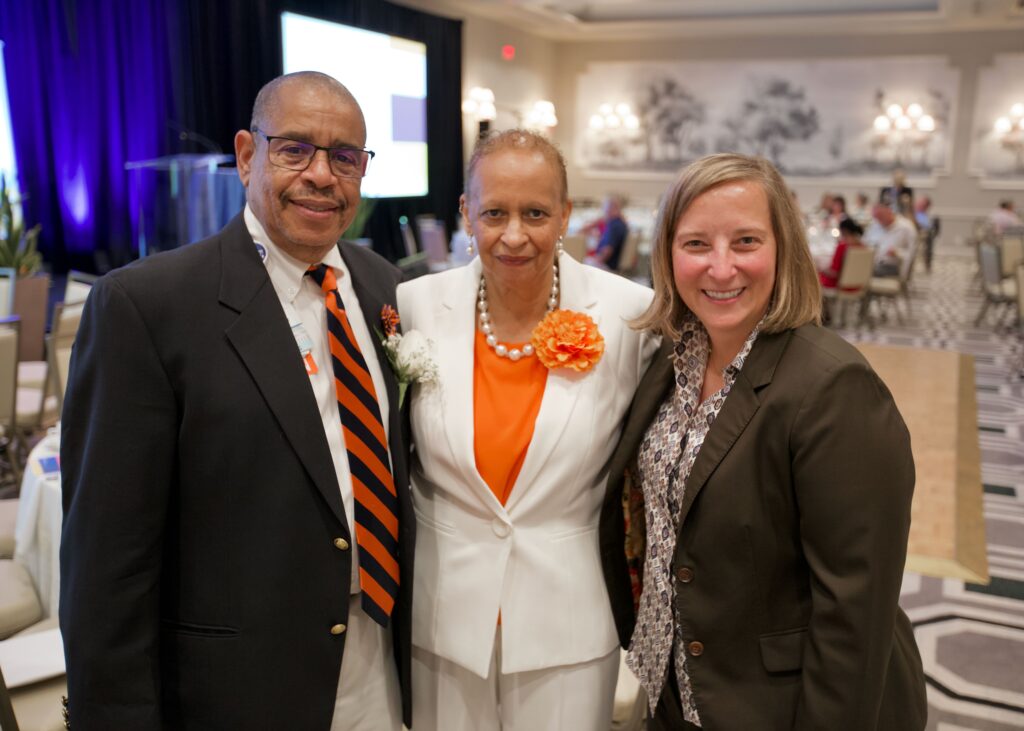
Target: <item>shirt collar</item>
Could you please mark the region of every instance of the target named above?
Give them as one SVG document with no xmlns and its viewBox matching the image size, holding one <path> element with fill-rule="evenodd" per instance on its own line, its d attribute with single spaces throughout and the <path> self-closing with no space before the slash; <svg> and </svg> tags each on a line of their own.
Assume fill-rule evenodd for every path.
<svg viewBox="0 0 1024 731">
<path fill-rule="evenodd" d="M 292 303 L 300 289 L 306 273 L 310 265 L 295 258 L 286 253 L 271 240 L 262 224 L 247 203 L 244 212 L 244 219 L 248 230 L 267 269 L 269 276 L 280 296 Z M 348 274 L 338 247 L 332 247 L 321 261 L 333 269 L 336 277 L 340 279 Z"/>
<path fill-rule="evenodd" d="M 705 328 L 693 314 L 688 312 L 684 316 L 674 350 L 674 366 L 677 373 L 681 372 L 687 362 L 693 367 L 693 358 L 697 359 L 702 373 L 706 366 L 710 351 L 710 342 Z M 723 369 L 722 374 L 725 383 L 731 385 L 742 368 L 750 352 L 764 322 L 766 315 L 757 323 L 732 361 Z"/>
</svg>

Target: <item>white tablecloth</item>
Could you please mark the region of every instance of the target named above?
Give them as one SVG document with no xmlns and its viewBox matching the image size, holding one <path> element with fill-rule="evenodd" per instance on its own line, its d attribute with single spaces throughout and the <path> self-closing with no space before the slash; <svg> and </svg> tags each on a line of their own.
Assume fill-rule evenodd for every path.
<svg viewBox="0 0 1024 731">
<path fill-rule="evenodd" d="M 835 251 L 837 240 L 832 230 L 819 226 L 810 226 L 807 231 L 809 247 L 817 269 L 823 271 L 829 267 Z"/>
<path fill-rule="evenodd" d="M 46 472 L 46 468 L 52 466 L 59 453 L 59 439 L 57 430 L 53 429 L 50 434 L 39 442 L 29 455 L 22 483 L 15 533 L 15 560 L 25 567 L 33 580 L 46 616 L 56 615 L 59 599 L 59 551 L 62 523 L 62 506 L 60 476 L 59 471 Z"/>
</svg>

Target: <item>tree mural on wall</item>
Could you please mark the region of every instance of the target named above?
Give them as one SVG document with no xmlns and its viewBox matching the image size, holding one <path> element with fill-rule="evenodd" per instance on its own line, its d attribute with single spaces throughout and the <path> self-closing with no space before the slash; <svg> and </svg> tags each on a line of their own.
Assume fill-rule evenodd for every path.
<svg viewBox="0 0 1024 731">
<path fill-rule="evenodd" d="M 679 164 L 703 153 L 705 145 L 699 140 L 693 138 L 694 132 L 706 121 L 706 105 L 673 78 L 664 77 L 653 81 L 641 91 L 637 106 L 642 128 L 645 132 L 646 158 L 648 162 Z"/>
<path fill-rule="evenodd" d="M 734 150 L 768 157 L 784 172 L 786 168 L 782 156 L 789 143 L 808 140 L 816 135 L 820 127 L 818 110 L 806 100 L 805 90 L 794 85 L 788 80 L 780 78 L 753 79 L 752 94 L 742 104 L 737 114 L 725 120 L 724 125 L 729 132 L 718 139 L 718 149 Z"/>
<path fill-rule="evenodd" d="M 886 179 L 897 158 L 889 140 L 880 140 L 874 124 L 878 111 L 872 101 L 882 79 L 892 94 L 914 95 L 901 103 L 916 102 L 935 120 L 928 142 L 902 158 L 907 171 L 919 176 L 947 169 L 952 155 L 949 125 L 955 111 L 959 74 L 944 57 L 902 57 L 816 60 L 814 64 L 792 59 L 733 62 L 697 61 L 598 63 L 580 77 L 578 104 L 579 118 L 588 122 L 577 142 L 582 168 L 595 171 L 667 173 L 709 152 L 734 151 L 769 157 L 785 174 L 804 177 L 845 176 Z M 991 149 L 984 149 L 988 167 L 1013 173 L 1012 164 L 997 162 L 1008 157 L 987 125 L 978 135 Z M 611 120 L 610 111 L 621 106 L 634 110 L 626 116 Z"/>
</svg>

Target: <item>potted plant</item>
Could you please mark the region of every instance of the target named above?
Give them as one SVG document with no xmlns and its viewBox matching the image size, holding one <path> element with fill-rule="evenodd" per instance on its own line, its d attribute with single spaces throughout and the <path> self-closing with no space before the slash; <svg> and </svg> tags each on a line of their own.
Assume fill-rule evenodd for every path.
<svg viewBox="0 0 1024 731">
<path fill-rule="evenodd" d="M 5 179 L 0 174 L 0 268 L 10 268 L 15 274 L 13 304 L 11 312 L 20 316 L 19 361 L 41 361 L 44 357 L 43 349 L 50 279 L 48 275 L 38 275 L 42 262 L 41 256 L 37 249 L 37 241 L 41 226 L 37 224 L 26 230 L 24 222 L 15 213 L 15 202 Z"/>
<path fill-rule="evenodd" d="M 342 235 L 343 239 L 357 243 L 363 246 L 370 247 L 373 243 L 368 239 L 363 237 L 363 232 L 376 204 L 376 199 L 363 197 L 360 201 L 356 214 L 352 222 Z"/>
<path fill-rule="evenodd" d="M 14 202 L 11 197 L 10 190 L 3 175 L 0 175 L 0 267 L 14 269 L 19 278 L 28 277 L 37 273 L 41 265 L 41 257 L 36 247 L 41 225 L 37 224 L 26 231 L 24 222 L 15 218 L 14 211 Z"/>
</svg>

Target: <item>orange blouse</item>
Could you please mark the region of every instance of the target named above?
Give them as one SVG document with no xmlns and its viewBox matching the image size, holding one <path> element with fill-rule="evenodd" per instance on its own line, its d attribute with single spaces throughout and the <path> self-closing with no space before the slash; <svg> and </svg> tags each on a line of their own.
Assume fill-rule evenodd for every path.
<svg viewBox="0 0 1024 731">
<path fill-rule="evenodd" d="M 476 334 L 474 353 L 474 447 L 477 470 L 502 505 L 506 503 L 526 456 L 542 401 L 548 371 L 534 355 L 515 362 L 498 356 L 487 344 L 484 334 L 478 330 Z"/>
</svg>

